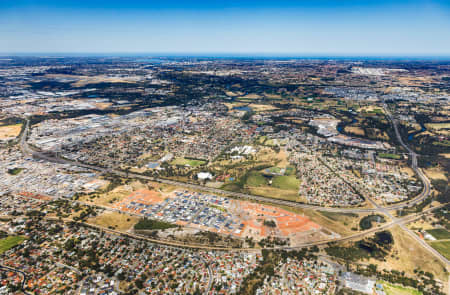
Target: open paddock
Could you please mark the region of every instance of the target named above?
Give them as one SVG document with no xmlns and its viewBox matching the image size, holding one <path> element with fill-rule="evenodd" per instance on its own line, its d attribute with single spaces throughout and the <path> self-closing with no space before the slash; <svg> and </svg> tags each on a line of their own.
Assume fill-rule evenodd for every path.
<svg viewBox="0 0 450 295">
<path fill-rule="evenodd" d="M 0 141 L 2 140 L 6 141 L 7 140 L 15 139 L 20 133 L 22 128 L 22 124 L 16 124 L 14 125 L 10 125 L 0 126 Z"/>
</svg>

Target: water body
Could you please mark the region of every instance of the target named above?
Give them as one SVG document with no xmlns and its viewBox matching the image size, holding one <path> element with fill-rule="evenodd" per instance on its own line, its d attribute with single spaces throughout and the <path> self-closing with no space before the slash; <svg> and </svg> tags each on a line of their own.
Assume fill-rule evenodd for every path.
<svg viewBox="0 0 450 295">
<path fill-rule="evenodd" d="M 340 133 L 342 133 L 343 129 L 343 126 L 338 125 L 337 127 L 337 131 Z M 354 117 L 351 122 L 352 123 L 347 124 L 350 125 L 356 123 L 357 121 Z M 346 126 L 348 125 L 343 125 Z"/>
<path fill-rule="evenodd" d="M 422 129 L 421 127 L 421 130 L 410 134 L 407 139 L 409 140 L 407 141 L 411 141 L 415 135 L 416 135 L 427 130 L 424 125 L 421 125 Z"/>
<path fill-rule="evenodd" d="M 233 107 L 233 110 L 246 111 L 250 112 L 251 110 L 252 112 L 252 108 L 248 106 L 240 106 L 238 107 Z"/>
</svg>

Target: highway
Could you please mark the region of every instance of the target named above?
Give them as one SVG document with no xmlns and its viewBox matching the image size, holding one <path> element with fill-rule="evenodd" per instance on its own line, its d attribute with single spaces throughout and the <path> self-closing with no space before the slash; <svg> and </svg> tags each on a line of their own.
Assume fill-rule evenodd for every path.
<svg viewBox="0 0 450 295">
<path fill-rule="evenodd" d="M 199 190 L 211 193 L 225 195 L 241 199 L 257 201 L 289 206 L 297 208 L 308 209 L 339 213 L 374 213 L 379 211 L 377 207 L 372 208 L 350 207 L 352 208 L 330 207 L 324 207 L 316 205 L 307 204 L 273 198 L 266 197 L 237 192 L 228 191 L 216 188 L 208 187 L 196 184 L 182 182 L 166 179 L 147 176 L 130 172 L 126 172 L 115 169 L 101 167 L 60 158 L 61 157 L 52 156 L 47 152 L 38 151 L 31 148 L 26 141 L 26 137 L 29 129 L 29 121 L 27 120 L 26 126 L 20 141 L 21 150 L 25 155 L 32 156 L 51 162 L 74 165 L 80 167 L 105 173 L 109 173 L 125 177 L 157 182 L 186 188 L 190 189 Z M 412 167 L 419 176 L 424 184 L 424 187 L 421 193 L 413 199 L 409 201 L 385 207 L 387 210 L 395 210 L 411 206 L 421 201 L 429 195 L 430 191 L 430 183 L 417 166 Z"/>
<path fill-rule="evenodd" d="M 423 184 L 423 189 L 421 193 L 414 198 L 414 199 L 398 205 L 388 206 L 387 209 L 391 210 L 395 210 L 400 209 L 404 207 L 411 206 L 423 200 L 430 194 L 431 186 L 430 182 L 418 166 L 417 158 L 417 154 L 410 148 L 405 144 L 401 136 L 399 131 L 397 122 L 389 110 L 385 102 L 383 100 L 383 107 L 386 114 L 393 126 L 397 139 L 401 145 L 409 154 L 411 161 L 411 167 L 417 175 Z"/>
<path fill-rule="evenodd" d="M 411 158 L 411 168 L 416 172 L 418 176 L 421 180 L 424 186 L 422 192 L 414 199 L 420 201 L 426 198 L 429 194 L 431 185 L 428 179 L 417 165 L 417 154 L 405 144 L 399 132 L 397 122 L 390 112 L 385 102 L 383 100 L 383 107 L 393 126 L 395 131 L 396 136 L 399 142 L 408 152 Z M 427 243 L 419 237 L 411 230 L 402 223 L 399 223 L 399 226 L 414 239 L 421 245 L 431 253 L 445 264 L 448 270 L 450 270 L 450 261 Z M 373 200 L 370 200 L 379 210 L 391 218 L 392 220 L 396 220 L 390 213 L 386 208 L 382 208 L 377 205 Z"/>
<path fill-rule="evenodd" d="M 393 125 L 398 140 L 403 147 L 408 151 L 411 158 L 411 167 L 417 174 L 423 184 L 423 189 L 420 194 L 411 200 L 402 203 L 384 207 L 380 206 L 372 199 L 365 197 L 374 208 L 342 208 L 324 207 L 288 201 L 242 193 L 226 191 L 220 189 L 207 187 L 200 185 L 175 181 L 166 179 L 151 177 L 139 174 L 121 171 L 116 169 L 105 168 L 60 158 L 41 151 L 36 151 L 29 146 L 26 140 L 29 128 L 29 122 L 27 119 L 25 128 L 20 140 L 20 145 L 22 152 L 26 155 L 32 156 L 52 162 L 64 164 L 68 164 L 105 173 L 111 173 L 119 176 L 147 180 L 198 190 L 206 191 L 212 193 L 227 195 L 238 198 L 266 202 L 281 205 L 285 205 L 300 208 L 324 211 L 346 213 L 364 213 L 377 212 L 383 214 L 391 218 L 391 222 L 375 228 L 349 236 L 342 238 L 313 243 L 306 243 L 296 247 L 276 247 L 278 248 L 291 249 L 326 244 L 330 242 L 334 242 L 350 240 L 363 237 L 374 232 L 398 225 L 426 249 L 444 263 L 449 270 L 450 264 L 447 259 L 421 239 L 404 225 L 405 218 L 401 219 L 396 218 L 388 211 L 409 207 L 422 201 L 430 194 L 430 183 L 428 179 L 417 165 L 417 154 L 408 147 L 403 141 L 398 130 L 397 123 L 385 104 L 383 104 L 386 113 Z M 219 247 L 206 247 L 210 249 Z M 223 247 L 218 249 L 226 250 Z M 196 248 L 201 248 L 197 244 Z M 255 249 L 245 249 L 249 251 Z"/>
<path fill-rule="evenodd" d="M 440 204 L 440 205 L 429 208 L 421 212 L 396 219 L 373 228 L 347 236 L 343 237 L 323 240 L 315 242 L 302 243 L 295 246 L 283 246 L 267 247 L 263 249 L 270 250 L 299 250 L 306 247 L 325 245 L 332 242 L 343 242 L 347 241 L 358 240 L 367 236 L 390 228 L 395 226 L 409 223 L 419 219 L 423 216 L 429 214 L 433 211 L 446 205 L 447 204 Z M 204 250 L 228 251 L 239 252 L 251 252 L 260 251 L 262 248 L 236 248 L 206 245 L 202 244 L 187 244 L 180 242 L 150 238 L 143 235 L 115 230 L 110 228 L 65 218 L 63 222 L 73 222 L 92 228 L 98 229 L 98 230 L 132 238 L 146 241 L 163 245 L 170 247 L 177 247 Z M 60 221 L 60 219 L 56 217 L 44 217 L 45 219 L 55 221 Z"/>
</svg>

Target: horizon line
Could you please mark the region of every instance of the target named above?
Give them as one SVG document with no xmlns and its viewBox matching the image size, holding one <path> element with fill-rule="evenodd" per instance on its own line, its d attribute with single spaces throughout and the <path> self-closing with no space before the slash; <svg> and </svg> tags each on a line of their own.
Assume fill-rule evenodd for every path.
<svg viewBox="0 0 450 295">
<path fill-rule="evenodd" d="M 397 58 L 406 59 L 411 58 L 415 59 L 419 58 L 432 59 L 437 59 L 450 58 L 450 53 L 446 54 L 440 54 L 424 53 L 420 54 L 408 53 L 401 54 L 397 53 L 315 53 L 281 53 L 277 52 L 267 53 L 259 52 L 250 53 L 228 52 L 142 52 L 83 52 L 78 52 L 0 52 L 0 57 L 84 57 L 197 57 L 210 58 L 219 57 L 221 58 L 226 57 L 230 58 L 237 57 L 260 58 L 344 58 Z"/>
</svg>

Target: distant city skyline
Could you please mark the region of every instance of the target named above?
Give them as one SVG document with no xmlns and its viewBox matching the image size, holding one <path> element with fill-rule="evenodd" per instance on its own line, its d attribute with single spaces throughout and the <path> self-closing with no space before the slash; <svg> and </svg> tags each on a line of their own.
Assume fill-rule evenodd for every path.
<svg viewBox="0 0 450 295">
<path fill-rule="evenodd" d="M 18 0 L 0 2 L 0 53 L 5 54 L 36 54 L 40 53 L 63 54 L 78 53 L 101 54 L 151 54 L 172 55 L 282 56 L 450 56 L 450 3 L 446 1 L 349 1 L 342 3 L 335 1 L 267 1 L 216 1 L 118 1 L 114 0 L 70 1 L 54 1 L 46 0 L 36 1 Z"/>
</svg>

